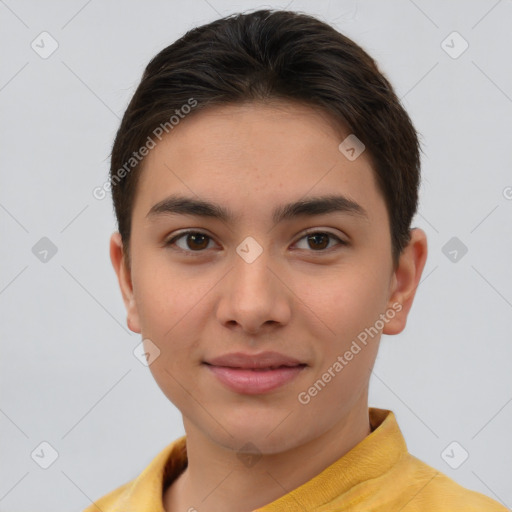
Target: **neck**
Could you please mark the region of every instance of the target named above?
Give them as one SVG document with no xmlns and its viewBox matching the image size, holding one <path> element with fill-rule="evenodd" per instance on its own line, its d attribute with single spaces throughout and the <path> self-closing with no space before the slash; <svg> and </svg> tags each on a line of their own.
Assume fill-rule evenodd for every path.
<svg viewBox="0 0 512 512">
<path fill-rule="evenodd" d="M 166 512 L 196 511 L 207 510 L 211 512 L 249 512 L 261 507 L 279 498 L 310 480 L 336 461 L 371 433 L 367 402 L 350 411 L 344 418 L 321 435 L 284 452 L 269 454 L 262 454 L 259 459 L 245 464 L 238 458 L 236 452 L 215 442 L 192 424 L 183 419 L 187 438 L 187 452 L 188 464 L 185 470 L 164 493 L 164 505 Z"/>
</svg>

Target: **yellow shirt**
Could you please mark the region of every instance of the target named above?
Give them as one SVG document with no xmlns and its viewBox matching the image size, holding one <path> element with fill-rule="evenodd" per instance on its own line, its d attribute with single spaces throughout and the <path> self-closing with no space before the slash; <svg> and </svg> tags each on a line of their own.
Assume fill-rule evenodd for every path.
<svg viewBox="0 0 512 512">
<path fill-rule="evenodd" d="M 405 441 L 392 411 L 374 408 L 368 408 L 372 432 L 352 449 L 312 479 L 280 498 L 254 512 L 457 512 L 507 512 L 508 508 L 481 494 L 464 488 L 440 472 L 408 453 Z M 109 493 L 83 512 L 165 512 L 162 501 L 163 491 L 187 466 L 186 435 L 169 445 L 157 455 L 138 477 Z"/>
</svg>

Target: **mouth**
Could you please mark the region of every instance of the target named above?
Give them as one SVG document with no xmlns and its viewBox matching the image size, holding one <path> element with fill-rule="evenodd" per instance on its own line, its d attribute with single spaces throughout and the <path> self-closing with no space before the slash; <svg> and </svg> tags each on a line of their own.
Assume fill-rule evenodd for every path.
<svg viewBox="0 0 512 512">
<path fill-rule="evenodd" d="M 255 395 L 266 393 L 279 389 L 294 380 L 308 365 L 299 359 L 280 353 L 272 351 L 265 351 L 256 353 L 232 352 L 204 361 L 203 364 L 215 378 L 216 382 L 220 383 L 223 387 L 240 394 Z"/>
<path fill-rule="evenodd" d="M 236 370 L 246 370 L 260 372 L 270 371 L 285 368 L 292 368 L 303 367 L 307 366 L 304 362 L 296 365 L 283 365 L 263 367 L 244 367 L 240 366 L 218 365 L 213 365 L 207 362 L 203 363 L 209 366 L 214 366 L 220 368 L 228 368 Z"/>
</svg>

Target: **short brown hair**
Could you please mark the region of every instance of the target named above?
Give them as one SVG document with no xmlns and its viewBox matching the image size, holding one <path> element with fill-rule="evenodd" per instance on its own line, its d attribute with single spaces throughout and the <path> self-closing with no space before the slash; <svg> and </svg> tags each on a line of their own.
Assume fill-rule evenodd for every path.
<svg viewBox="0 0 512 512">
<path fill-rule="evenodd" d="M 370 155 L 378 186 L 384 197 L 390 220 L 393 263 L 396 267 L 400 254 L 410 240 L 410 225 L 417 208 L 420 176 L 420 147 L 417 134 L 410 119 L 385 76 L 379 70 L 376 63 L 361 47 L 329 25 L 307 14 L 276 10 L 260 10 L 250 13 L 234 14 L 188 31 L 184 36 L 158 53 L 149 63 L 124 115 L 115 139 L 111 156 L 110 182 L 118 225 L 127 257 L 131 227 L 131 218 L 137 182 L 143 161 L 137 151 L 145 145 L 160 126 L 172 128 L 172 117 L 176 118 L 184 106 L 194 104 L 193 114 L 209 106 L 272 99 L 293 100 L 321 108 L 346 127 L 362 141 Z M 131 160 L 133 170 L 125 166 Z"/>
</svg>

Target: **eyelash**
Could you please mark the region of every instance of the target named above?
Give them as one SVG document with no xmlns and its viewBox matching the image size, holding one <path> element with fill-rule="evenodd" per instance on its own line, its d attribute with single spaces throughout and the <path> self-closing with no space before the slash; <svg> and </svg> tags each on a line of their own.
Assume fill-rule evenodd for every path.
<svg viewBox="0 0 512 512">
<path fill-rule="evenodd" d="M 207 234 L 201 231 L 195 230 L 186 230 L 173 237 L 165 242 L 164 245 L 167 247 L 171 247 L 178 240 L 191 234 L 195 234 L 202 235 L 206 237 L 211 240 L 214 239 Z M 327 231 L 317 230 L 313 230 L 305 233 L 298 239 L 296 243 L 305 238 L 311 235 L 320 234 L 324 234 L 337 241 L 339 246 L 346 246 L 349 244 L 343 240 L 336 235 Z M 179 246 L 177 250 L 185 253 L 189 256 L 198 255 L 206 251 L 206 249 L 195 251 L 182 249 Z M 324 249 L 316 250 L 311 250 L 308 252 L 317 253 L 324 253 L 333 247 Z"/>
</svg>

